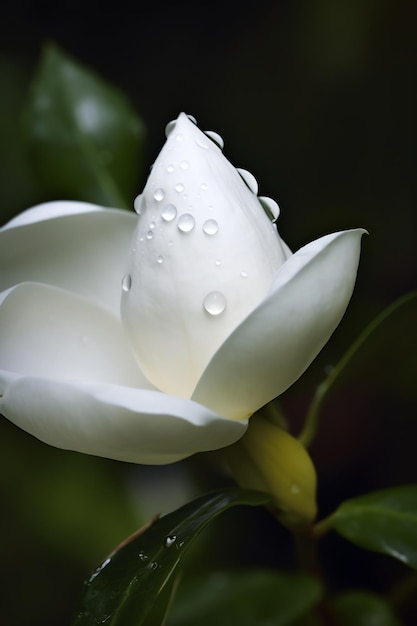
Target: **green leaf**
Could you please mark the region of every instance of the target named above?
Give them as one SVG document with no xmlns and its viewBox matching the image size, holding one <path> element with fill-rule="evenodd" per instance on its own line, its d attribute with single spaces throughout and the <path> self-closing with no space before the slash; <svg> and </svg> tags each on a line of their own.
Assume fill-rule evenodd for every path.
<svg viewBox="0 0 417 626">
<path fill-rule="evenodd" d="M 33 81 L 24 113 L 24 127 L 32 163 L 43 186 L 44 193 L 52 197 L 77 199 L 122 208 L 131 207 L 133 198 L 137 191 L 138 181 L 141 170 L 144 141 L 144 127 L 125 96 L 117 89 L 101 80 L 92 72 L 77 64 L 54 45 L 50 45 L 45 48 Z"/>
<path fill-rule="evenodd" d="M 167 621 L 167 626 L 252 626 L 256 624 L 267 624 L 271 626 L 284 626 L 305 615 L 319 602 L 322 592 L 320 583 L 313 576 L 282 573 L 262 570 L 254 571 L 217 572 L 196 581 L 181 585 Z"/>
<path fill-rule="evenodd" d="M 394 390 L 402 396 L 412 398 L 417 398 L 416 372 L 417 364 L 417 334 L 415 330 L 415 322 L 417 318 L 417 290 L 399 299 L 384 311 L 370 324 L 366 328 L 332 369 L 327 377 L 318 387 L 308 412 L 304 429 L 298 439 L 307 447 L 311 442 L 317 429 L 318 420 L 326 399 L 340 384 L 357 380 L 361 381 L 365 380 L 368 386 L 372 384 Z"/>
<path fill-rule="evenodd" d="M 379 491 L 346 501 L 328 518 L 316 526 L 320 533 L 320 527 L 333 528 L 344 537 L 353 543 L 363 548 L 392 556 L 412 568 L 417 569 L 417 484 Z"/>
<path fill-rule="evenodd" d="M 152 612 L 160 613 L 157 603 L 162 601 L 161 594 L 184 555 L 195 539 L 212 520 L 230 507 L 243 504 L 254 506 L 262 505 L 269 502 L 269 496 L 258 492 L 230 489 L 203 496 L 187 504 L 174 512 L 154 521 L 145 531 L 137 533 L 109 556 L 91 576 L 88 582 L 80 611 L 73 626 L 91 626 L 104 623 L 108 626 L 139 626 L 146 623 L 148 615 Z"/>
<path fill-rule="evenodd" d="M 385 600 L 376 594 L 366 591 L 357 590 L 347 592 L 337 598 L 333 604 L 333 608 L 337 621 L 337 626 L 400 626 L 401 623 Z"/>
</svg>

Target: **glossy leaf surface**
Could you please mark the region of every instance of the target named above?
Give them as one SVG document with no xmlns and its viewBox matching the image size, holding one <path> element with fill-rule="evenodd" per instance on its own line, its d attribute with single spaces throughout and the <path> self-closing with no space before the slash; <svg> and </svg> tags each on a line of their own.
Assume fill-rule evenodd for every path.
<svg viewBox="0 0 417 626">
<path fill-rule="evenodd" d="M 176 511 L 154 521 L 144 530 L 139 531 L 113 552 L 91 576 L 87 584 L 81 608 L 73 626 L 90 626 L 101 624 L 108 626 L 137 626 L 150 623 L 147 617 L 157 609 L 157 615 L 162 613 L 156 603 L 168 602 L 167 594 L 162 596 L 165 586 L 172 581 L 172 575 L 185 553 L 203 529 L 222 512 L 233 506 L 245 504 L 255 506 L 265 504 L 270 500 L 267 495 L 257 492 L 230 489 L 203 496 L 187 504 Z"/>
<path fill-rule="evenodd" d="M 417 485 L 411 485 L 379 491 L 344 502 L 326 522 L 327 525 L 332 527 L 344 537 L 353 543 L 366 549 L 389 555 L 399 560 L 412 568 L 417 569 Z"/>
</svg>

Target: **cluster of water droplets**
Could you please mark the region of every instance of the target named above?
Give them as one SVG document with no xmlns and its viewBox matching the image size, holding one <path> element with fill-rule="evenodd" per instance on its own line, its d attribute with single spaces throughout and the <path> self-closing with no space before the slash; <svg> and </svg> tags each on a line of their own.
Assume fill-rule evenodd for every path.
<svg viewBox="0 0 417 626">
<path fill-rule="evenodd" d="M 189 212 L 179 212 L 176 205 L 172 202 L 165 202 L 166 194 L 161 186 L 154 190 L 152 195 L 155 203 L 161 207 L 160 212 L 161 223 L 166 225 L 175 224 L 178 231 L 186 236 L 196 230 L 196 218 Z M 279 217 L 279 205 L 271 198 L 258 195 L 258 184 L 254 176 L 248 171 L 240 168 L 236 168 L 243 181 L 252 193 L 257 196 L 260 203 L 273 223 Z M 225 295 L 219 291 L 212 291 L 205 296 L 202 303 L 203 310 L 212 317 L 216 317 L 222 314 L 227 308 L 227 301 Z M 204 131 L 204 136 L 196 138 L 197 145 L 203 149 L 208 150 L 213 143 L 223 150 L 224 142 L 221 136 L 213 131 Z M 215 237 L 220 229 L 218 221 L 213 218 L 208 218 L 202 223 L 201 230 L 208 237 Z M 143 214 L 146 208 L 144 196 L 140 195 L 135 199 L 134 206 L 137 215 Z M 187 199 L 186 188 L 183 182 L 179 180 L 174 185 L 174 189 L 177 194 L 182 194 L 182 199 Z M 153 240 L 156 226 L 155 218 L 149 223 L 145 238 L 149 240 Z M 126 292 L 130 291 L 132 284 L 132 277 L 128 274 L 122 278 L 122 290 Z M 185 174 L 191 167 L 189 162 L 183 158 L 178 165 L 178 169 Z M 176 119 L 167 124 L 165 131 L 167 137 L 174 131 L 176 124 Z M 167 173 L 172 174 L 177 170 L 173 163 L 169 163 L 164 167 Z M 165 258 L 159 254 L 156 258 L 156 263 L 162 267 Z M 243 268 L 239 276 L 245 280 L 248 276 L 248 272 Z M 184 140 L 183 134 L 178 133 L 175 137 L 175 141 L 180 142 Z M 207 191 L 208 185 L 203 182 L 200 186 L 201 193 Z M 221 267 L 221 260 L 217 258 L 214 262 L 215 267 Z M 188 114 L 189 119 L 196 125 L 196 119 Z M 172 245 L 173 241 L 169 241 L 167 245 Z"/>
</svg>

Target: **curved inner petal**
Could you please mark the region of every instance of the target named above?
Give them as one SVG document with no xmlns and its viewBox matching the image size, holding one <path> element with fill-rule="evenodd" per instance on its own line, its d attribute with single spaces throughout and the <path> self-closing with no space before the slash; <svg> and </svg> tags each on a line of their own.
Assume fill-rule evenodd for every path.
<svg viewBox="0 0 417 626">
<path fill-rule="evenodd" d="M 5 292 L 0 307 L 0 368 L 21 374 L 42 376 L 54 379 L 75 379 L 154 388 L 143 375 L 132 355 L 119 320 L 100 307 L 78 296 L 51 286 L 35 283 L 23 283 Z"/>
<path fill-rule="evenodd" d="M 297 380 L 323 347 L 341 320 L 353 291 L 359 259 L 361 235 L 366 231 L 359 229 L 326 236 L 305 246 L 292 256 L 278 272 L 269 295 L 243 322 L 227 339 L 212 359 L 200 380 L 192 396 L 197 401 L 226 416 L 238 419 L 249 416 L 265 404 L 282 393 Z"/>
<path fill-rule="evenodd" d="M 77 202 L 53 202 L 34 207 L 18 216 L 0 230 L 0 289 L 3 290 L 20 282 L 31 281 L 47 283 L 79 294 L 101 305 L 115 314 L 120 314 L 121 280 L 124 275 L 130 249 L 130 244 L 137 220 L 137 215 L 119 209 L 107 209 L 90 204 Z"/>
<path fill-rule="evenodd" d="M 165 464 L 174 462 L 198 452 L 213 450 L 232 444 L 244 434 L 248 423 L 224 419 L 209 409 L 194 402 L 150 390 L 136 389 L 111 385 L 76 383 L 18 376 L 0 370 L 0 411 L 12 422 L 46 443 L 57 447 L 129 462 L 149 464 Z"/>
</svg>

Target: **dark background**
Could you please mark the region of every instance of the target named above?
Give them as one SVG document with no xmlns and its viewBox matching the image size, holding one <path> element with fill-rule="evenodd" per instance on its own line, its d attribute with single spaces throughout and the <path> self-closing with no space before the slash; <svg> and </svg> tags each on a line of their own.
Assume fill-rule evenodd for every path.
<svg viewBox="0 0 417 626">
<path fill-rule="evenodd" d="M 18 144 L 20 109 L 44 42 L 51 41 L 127 93 L 148 129 L 147 164 L 152 162 L 164 141 L 164 125 L 183 110 L 196 116 L 200 127 L 217 131 L 225 138 L 225 153 L 232 162 L 253 172 L 260 183 L 260 193 L 276 198 L 281 207 L 280 232 L 293 249 L 327 232 L 359 226 L 367 229 L 357 286 L 352 304 L 330 347 L 297 386 L 284 399 L 297 420 L 315 381 L 320 380 L 324 366 L 336 358 L 375 315 L 399 296 L 416 287 L 416 219 L 417 3 L 413 0 L 317 0 L 289 1 L 117 3 L 110 9 L 97 2 L 46 2 L 22 0 L 3 3 L 0 12 L 0 210 L 3 220 L 45 198 L 38 198 L 28 175 L 22 180 Z M 156 474 L 121 464 L 51 450 L 1 421 L 1 487 L 4 503 L 0 548 L 3 553 L 0 580 L 7 625 L 54 625 L 68 623 L 85 573 L 148 514 L 146 507 L 132 503 L 131 485 L 156 485 Z M 331 405 L 315 455 L 322 482 L 320 494 L 326 509 L 336 505 L 342 498 L 389 485 L 416 481 L 414 405 L 405 397 L 367 394 L 365 382 L 360 389 L 349 389 Z M 351 584 L 352 571 L 361 571 L 363 578 L 373 578 L 356 553 L 337 577 Z M 383 592 L 395 574 L 382 575 L 378 564 L 375 588 Z M 200 478 L 209 475 L 204 462 L 196 469 L 197 460 L 188 464 Z M 159 482 L 152 508 L 158 510 L 165 494 Z M 147 173 L 138 171 L 138 193 Z"/>
</svg>

